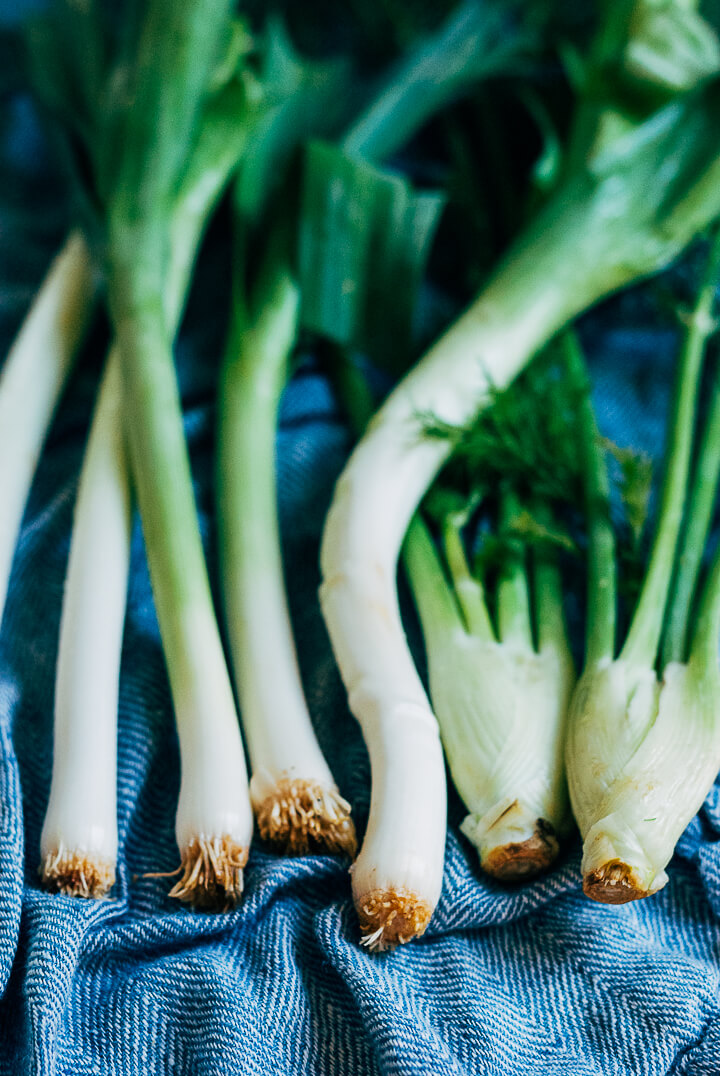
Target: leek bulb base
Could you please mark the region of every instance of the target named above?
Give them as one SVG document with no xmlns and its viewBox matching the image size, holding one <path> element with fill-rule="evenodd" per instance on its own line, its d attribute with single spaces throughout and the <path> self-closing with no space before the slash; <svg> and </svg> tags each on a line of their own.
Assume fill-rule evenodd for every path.
<svg viewBox="0 0 720 1076">
<path fill-rule="evenodd" d="M 44 853 L 39 872 L 44 887 L 51 892 L 87 899 L 99 899 L 107 896 L 115 882 L 115 856 L 104 858 L 103 853 L 95 850 L 67 849 L 60 841 Z"/>
<path fill-rule="evenodd" d="M 266 776 L 255 773 L 250 782 L 251 799 L 261 837 L 281 854 L 299 856 L 320 852 L 345 855 L 352 859 L 358 850 L 354 824 L 350 816 L 350 804 L 341 796 L 336 787 L 296 776 L 287 775 L 276 781 L 269 780 Z"/>
<path fill-rule="evenodd" d="M 371 952 L 382 952 L 390 950 L 423 934 L 430 920 L 433 908 L 425 901 L 410 891 L 391 888 L 372 892 L 355 899 L 361 934 L 361 944 Z"/>
<path fill-rule="evenodd" d="M 191 840 L 182 850 L 181 876 L 170 891 L 168 896 L 190 904 L 197 910 L 216 911 L 230 911 L 241 901 L 244 884 L 244 870 L 248 857 L 248 847 L 238 842 L 226 833 L 223 837 L 201 835 Z"/>
</svg>

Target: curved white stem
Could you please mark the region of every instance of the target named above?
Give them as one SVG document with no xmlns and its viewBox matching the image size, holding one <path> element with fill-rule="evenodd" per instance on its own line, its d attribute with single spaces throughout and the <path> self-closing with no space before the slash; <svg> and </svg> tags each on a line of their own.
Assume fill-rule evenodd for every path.
<svg viewBox="0 0 720 1076">
<path fill-rule="evenodd" d="M 586 202 L 587 191 L 581 184 L 565 191 L 508 259 L 490 286 L 389 396 L 351 457 L 339 481 L 326 523 L 321 558 L 322 575 L 321 603 L 351 707 L 361 725 L 370 752 L 372 787 L 369 827 L 353 873 L 353 892 L 366 938 L 371 945 L 390 944 L 422 932 L 438 900 L 441 885 L 445 829 L 445 775 L 436 722 L 407 646 L 398 609 L 395 579 L 399 548 L 414 510 L 449 453 L 449 441 L 424 435 L 424 415 L 455 426 L 468 424 L 487 401 L 489 387 L 504 388 L 562 324 L 638 271 L 614 250 L 605 223 Z M 388 894 L 403 894 L 404 905 L 415 909 L 408 922 L 395 898 L 386 900 Z M 598 235 L 607 239 L 608 249 L 598 256 Z M 381 909 L 390 908 L 393 927 Z"/>
<path fill-rule="evenodd" d="M 425 906 L 411 929 L 404 923 L 398 939 L 392 930 L 385 930 L 385 943 L 422 932 L 439 898 L 445 837 L 445 772 L 436 721 L 407 647 L 398 609 L 395 580 L 398 553 L 410 516 L 449 452 L 448 442 L 423 436 L 423 415 L 430 414 L 455 426 L 467 423 L 486 400 L 490 385 L 505 386 L 563 319 L 555 293 L 513 323 L 490 296 L 474 305 L 390 396 L 352 456 L 338 484 L 326 525 L 322 551 L 322 606 L 353 711 L 360 722 L 371 755 L 372 795 L 368 832 L 353 872 L 353 889 L 365 934 L 371 938 L 380 926 L 365 909 L 368 895 L 394 892 Z"/>
<path fill-rule="evenodd" d="M 0 543 L 0 623 L 2 618 L 11 566 L 25 505 L 46 435 L 58 401 L 72 368 L 89 319 L 94 293 L 90 256 L 83 238 L 77 233 L 72 233 L 52 265 L 23 323 L 0 373 Z"/>
<path fill-rule="evenodd" d="M 91 427 L 77 498 L 63 603 L 56 680 L 53 771 L 49 803 L 41 837 L 42 873 L 48 886 L 76 895 L 101 896 L 113 885 L 117 850 L 116 773 L 117 711 L 120 661 L 130 554 L 131 498 L 122 422 L 122 392 L 118 352 L 113 348 L 108 358 Z"/>
</svg>

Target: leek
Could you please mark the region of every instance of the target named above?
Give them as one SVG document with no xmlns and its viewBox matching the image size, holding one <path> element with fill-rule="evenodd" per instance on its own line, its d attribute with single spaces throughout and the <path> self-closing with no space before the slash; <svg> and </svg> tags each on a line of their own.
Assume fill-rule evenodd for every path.
<svg viewBox="0 0 720 1076">
<path fill-rule="evenodd" d="M 3 615 L 14 551 L 31 483 L 55 408 L 72 369 L 88 322 L 95 291 L 88 248 L 79 233 L 73 233 L 53 263 L 22 325 L 2 368 L 0 379 L 0 490 L 3 506 L 0 528 L 0 623 Z"/>
<path fill-rule="evenodd" d="M 72 896 L 103 897 L 114 884 L 117 850 L 116 771 L 117 712 L 120 657 L 125 610 L 130 550 L 131 499 L 125 455 L 121 375 L 117 350 L 108 358 L 91 427 L 78 492 L 63 602 L 56 680 L 52 788 L 41 836 L 41 877 L 48 887 Z"/>
<path fill-rule="evenodd" d="M 53 769 L 50 797 L 41 839 L 41 875 L 47 887 L 78 896 L 103 896 L 114 884 L 117 847 L 116 788 L 116 743 L 118 687 L 128 573 L 131 518 L 129 464 L 123 431 L 120 357 L 115 347 L 108 358 L 81 474 L 63 602 L 56 680 Z M 247 139 L 243 123 L 228 129 L 218 108 L 205 120 L 195 153 L 170 217 L 170 263 L 164 290 L 165 312 L 169 326 L 178 326 L 189 286 L 195 253 L 208 217 Z"/>
<path fill-rule="evenodd" d="M 278 209 L 276 203 L 266 210 L 269 194 L 286 172 L 286 162 L 306 132 L 322 130 L 332 119 L 336 101 L 343 96 L 347 76 L 343 64 L 301 62 L 278 26 L 271 23 L 264 75 L 273 85 L 279 103 L 269 117 L 263 135 L 240 170 L 235 191 L 236 249 L 232 314 L 220 381 L 218 443 L 218 496 L 219 554 L 230 651 L 252 771 L 250 792 L 260 835 L 279 851 L 296 856 L 319 850 L 354 855 L 355 833 L 348 804 L 339 793 L 316 738 L 302 687 L 285 591 L 275 487 L 275 435 L 280 398 L 286 384 L 299 326 L 299 288 L 290 266 L 283 210 L 279 210 L 267 238 L 258 222 Z M 250 282 L 245 247 L 254 224 L 265 247 L 255 279 Z"/>
<path fill-rule="evenodd" d="M 314 849 L 355 854 L 355 833 L 348 804 L 340 795 L 316 739 L 303 693 L 284 586 L 275 491 L 275 432 L 280 396 L 286 382 L 289 357 L 296 340 L 299 303 L 298 287 L 283 258 L 271 250 L 251 307 L 237 299 L 220 388 L 220 480 L 219 519 L 226 613 L 243 723 L 252 765 L 251 795 L 261 836 L 285 853 L 304 854 Z"/>
</svg>

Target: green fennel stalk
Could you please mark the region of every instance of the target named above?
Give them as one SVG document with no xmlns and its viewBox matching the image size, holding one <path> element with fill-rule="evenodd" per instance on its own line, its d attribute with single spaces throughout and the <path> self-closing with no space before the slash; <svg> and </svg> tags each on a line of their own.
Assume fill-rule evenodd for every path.
<svg viewBox="0 0 720 1076">
<path fill-rule="evenodd" d="M 675 394 L 675 412 L 672 419 L 667 469 L 663 487 L 658 526 L 655 537 L 649 565 L 641 593 L 620 658 L 631 663 L 653 664 L 656 660 L 674 561 L 675 550 L 684 510 L 700 378 L 708 338 L 716 327 L 711 315 L 720 269 L 720 236 L 715 239 L 707 264 L 697 303 L 689 317 L 679 364 L 678 385 Z"/>
<path fill-rule="evenodd" d="M 710 402 L 699 445 L 692 483 L 687 500 L 687 508 L 668 608 L 662 647 L 662 665 L 685 659 L 689 621 L 694 602 L 703 557 L 711 525 L 720 475 L 720 384 L 717 367 L 713 372 Z"/>
</svg>

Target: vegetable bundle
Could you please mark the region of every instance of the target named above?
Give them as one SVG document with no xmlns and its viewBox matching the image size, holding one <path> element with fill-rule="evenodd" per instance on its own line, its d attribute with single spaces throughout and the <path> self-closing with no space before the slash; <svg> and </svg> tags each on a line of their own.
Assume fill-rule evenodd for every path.
<svg viewBox="0 0 720 1076">
<path fill-rule="evenodd" d="M 255 814 L 261 836 L 283 855 L 327 851 L 352 857 L 352 888 L 364 944 L 388 948 L 423 933 L 441 894 L 446 823 L 445 758 L 469 814 L 462 827 L 486 872 L 507 883 L 550 868 L 576 817 L 584 841 L 583 886 L 596 900 L 625 900 L 657 891 L 679 834 L 700 805 L 720 766 L 720 561 L 716 556 L 699 588 L 720 467 L 717 385 L 694 456 L 697 402 L 720 262 L 715 239 L 695 306 L 686 319 L 665 480 L 654 541 L 624 644 L 616 656 L 616 548 L 606 456 L 593 413 L 575 319 L 603 298 L 666 268 L 720 215 L 720 49 L 714 30 L 692 4 L 635 0 L 601 7 L 589 47 L 580 26 L 559 118 L 536 87 L 522 99 L 547 142 L 514 215 L 512 242 L 481 269 L 486 282 L 472 303 L 416 363 L 418 295 L 442 246 L 449 190 L 421 189 L 411 177 L 423 130 L 444 133 L 466 178 L 475 140 L 466 130 L 485 79 L 527 77 L 560 33 L 544 5 L 463 4 L 368 88 L 366 78 L 346 60 L 302 60 L 274 17 L 259 25 L 237 17 L 229 0 L 145 0 L 116 17 L 98 3 L 57 5 L 28 35 L 36 88 L 72 177 L 79 220 L 27 318 L 0 378 L 2 480 L 9 485 L 0 566 L 2 596 L 32 471 L 99 289 L 109 310 L 114 336 L 98 395 L 76 506 L 58 655 L 53 779 L 41 847 L 43 882 L 68 894 L 100 897 L 112 889 L 116 865 L 116 713 L 133 499 L 139 509 L 181 748 L 181 783 L 175 828 L 181 864 L 170 895 L 202 908 L 229 908 L 240 900 Z M 285 586 L 276 502 L 274 444 L 279 404 L 301 339 L 322 355 L 361 436 L 336 489 L 323 534 L 320 600 L 338 665 L 369 750 L 372 777 L 370 813 L 358 856 L 355 822 L 318 743 L 298 666 Z M 232 231 L 232 304 L 218 395 L 217 507 L 220 575 L 232 673 L 228 667 L 198 524 L 173 353 L 203 233 L 216 210 Z M 565 611 L 566 559 L 587 552 L 587 658 L 577 686 Z M 400 549 L 425 639 L 430 699 L 407 644 L 395 584 Z M 375 391 L 369 362 L 397 383 L 373 418 Z M 474 188 L 460 209 L 483 219 L 483 198 Z"/>
</svg>

